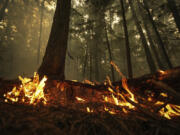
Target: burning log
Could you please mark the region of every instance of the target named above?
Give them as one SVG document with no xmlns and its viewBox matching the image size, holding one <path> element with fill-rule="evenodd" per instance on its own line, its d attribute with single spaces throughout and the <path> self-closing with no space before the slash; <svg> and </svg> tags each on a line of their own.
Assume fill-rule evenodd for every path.
<svg viewBox="0 0 180 135">
<path fill-rule="evenodd" d="M 118 134 L 139 135 L 169 134 L 171 132 L 172 135 L 178 134 L 180 125 L 180 107 L 178 87 L 180 75 L 180 68 L 176 68 L 168 71 L 160 71 L 153 75 L 149 75 L 134 79 L 128 80 L 124 78 L 119 82 L 111 82 L 108 80 L 106 84 L 98 85 L 86 84 L 78 82 L 69 81 L 47 80 L 45 87 L 45 83 L 46 79 L 39 80 L 37 73 L 32 79 L 24 78 L 20 78 L 22 85 L 16 81 L 8 81 L 2 80 L 0 83 L 0 89 L 6 90 L 15 85 L 14 89 L 10 92 L 1 91 L 0 104 L 0 132 L 6 134 L 10 134 L 10 130 L 7 130 L 10 123 L 5 121 L 14 120 L 21 125 L 26 121 L 32 122 L 34 132 L 37 132 L 40 127 L 38 121 L 43 119 L 45 125 L 42 128 L 42 135 L 49 127 L 54 134 L 110 134 L 114 135 Z M 3 118 L 3 115 L 8 115 L 6 114 L 13 116 Z M 19 127 L 15 125 L 12 129 L 13 130 Z M 15 111 L 15 117 L 10 113 Z M 18 119 L 24 117 L 25 121 Z M 16 114 L 19 117 L 16 121 Z M 29 129 L 28 134 L 32 134 Z M 175 85 L 173 82 L 175 79 Z M 17 134 L 21 134 L 18 131 Z"/>
<path fill-rule="evenodd" d="M 172 88 L 166 84 L 161 81 L 150 80 L 151 83 L 154 83 L 152 84 L 156 86 L 160 89 L 162 89 L 167 93 L 173 97 L 173 99 L 178 99 L 176 100 L 179 105 L 180 103 L 180 93 L 176 91 Z"/>
</svg>

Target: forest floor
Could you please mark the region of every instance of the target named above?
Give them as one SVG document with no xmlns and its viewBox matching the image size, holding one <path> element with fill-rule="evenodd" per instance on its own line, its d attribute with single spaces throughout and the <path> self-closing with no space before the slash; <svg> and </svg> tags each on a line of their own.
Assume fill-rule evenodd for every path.
<svg viewBox="0 0 180 135">
<path fill-rule="evenodd" d="M 113 82 L 112 85 L 91 85 L 77 82 L 67 81 L 49 80 L 46 84 L 46 93 L 48 96 L 48 101 L 47 105 L 39 104 L 35 106 L 23 103 L 4 102 L 5 99 L 3 95 L 14 87 L 15 84 L 17 86 L 21 83 L 17 80 L 0 80 L 0 135 L 50 135 L 55 134 L 81 135 L 153 135 L 179 135 L 180 131 L 180 114 L 179 110 L 176 110 L 180 105 L 180 67 L 163 72 L 158 72 L 152 75 L 146 75 L 135 79 L 127 80 L 128 86 L 132 91 L 137 99 L 138 102 L 132 101 L 125 97 L 128 102 L 135 107 L 135 109 L 131 109 L 113 104 L 112 102 L 104 102 L 102 96 L 109 95 L 108 87 L 111 87 L 117 94 L 116 87 L 123 89 L 121 82 Z M 171 109 L 178 113 L 170 118 L 166 118 L 158 112 L 162 109 L 164 109 L 164 113 L 168 112 L 167 104 L 173 106 L 178 106 Z M 159 101 L 164 103 L 161 105 L 155 106 L 154 102 Z M 77 101 L 76 97 L 80 97 L 86 101 L 84 102 Z M 168 95 L 167 97 L 162 97 L 161 94 L 162 91 Z M 151 94 L 151 102 L 147 100 L 149 94 Z M 105 105 L 108 109 L 104 110 Z M 115 113 L 110 113 L 112 111 Z"/>
</svg>

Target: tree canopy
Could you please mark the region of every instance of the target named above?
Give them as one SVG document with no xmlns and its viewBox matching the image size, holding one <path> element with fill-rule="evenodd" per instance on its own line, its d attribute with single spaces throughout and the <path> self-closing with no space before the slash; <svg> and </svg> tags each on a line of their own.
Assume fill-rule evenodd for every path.
<svg viewBox="0 0 180 135">
<path fill-rule="evenodd" d="M 163 70 L 178 66 L 180 62 L 180 45 L 179 16 L 180 2 L 177 0 L 121 0 L 72 0 L 69 6 L 71 6 L 69 23 L 64 21 L 69 16 L 67 12 L 60 12 L 61 10 L 57 12 L 65 17 L 57 24 L 59 25 L 53 28 L 54 23 L 56 19 L 53 19 L 56 15 L 55 11 L 59 4 L 60 9 L 64 6 L 63 0 L 56 1 L 52 0 L 0 0 L 0 77 L 16 77 L 23 74 L 24 75 L 31 76 L 34 71 L 38 70 L 42 62 L 45 52 L 47 46 L 53 37 L 59 39 L 59 43 L 63 45 L 66 44 L 65 38 L 68 34 L 67 48 L 63 54 L 56 48 L 51 49 L 52 56 L 59 55 L 65 59 L 65 79 L 76 80 L 82 81 L 86 79 L 94 81 L 103 81 L 108 76 L 110 76 L 111 80 L 119 80 L 120 76 L 115 74 L 115 70 L 110 63 L 112 61 L 116 64 L 124 75 L 131 78 L 154 72 L 160 69 Z M 48 63 L 59 63 L 59 67 L 63 67 L 60 61 L 54 61 L 50 58 Z M 52 30 L 62 32 L 62 35 L 56 33 L 51 36 Z M 66 26 L 69 32 L 63 30 Z M 44 70 L 45 74 L 49 71 Z M 63 22 L 67 25 L 64 27 Z M 46 64 L 46 67 L 51 65 Z"/>
</svg>

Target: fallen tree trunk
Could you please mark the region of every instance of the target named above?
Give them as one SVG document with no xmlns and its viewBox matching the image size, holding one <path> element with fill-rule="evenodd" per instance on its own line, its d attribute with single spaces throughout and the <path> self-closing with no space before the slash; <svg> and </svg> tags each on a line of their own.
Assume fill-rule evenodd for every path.
<svg viewBox="0 0 180 135">
<path fill-rule="evenodd" d="M 47 81 L 45 91 L 48 101 L 47 106 L 37 105 L 39 106 L 33 106 L 26 104 L 10 102 L 8 103 L 4 102 L 4 98 L 3 94 L 10 90 L 15 86 L 19 87 L 21 81 L 15 80 L 0 80 L 0 131 L 3 135 L 8 134 L 20 135 L 23 134 L 72 134 L 82 135 L 86 134 L 109 135 L 120 135 L 118 134 L 127 135 L 168 135 L 176 135 L 180 132 L 179 128 L 180 124 L 180 120 L 179 113 L 170 119 L 165 118 L 160 112 L 160 110 L 165 109 L 167 104 L 175 104 L 180 105 L 179 98 L 179 93 L 178 89 L 180 84 L 180 67 L 163 72 L 158 72 L 154 74 L 142 76 L 142 77 L 127 80 L 127 86 L 134 95 L 137 101 L 131 100 L 128 96 L 124 96 L 125 100 L 132 105 L 135 109 L 124 106 L 119 106 L 111 102 L 105 102 L 102 96 L 114 95 L 114 97 L 118 97 L 118 92 L 126 95 L 127 91 L 122 86 L 122 82 L 112 82 L 111 86 L 109 82 L 108 85 L 100 84 L 102 85 L 93 84 L 93 85 L 70 81 L 69 80 L 63 81 L 52 79 Z M 163 101 L 163 104 L 155 106 L 156 101 Z M 149 103 L 148 94 L 153 94 L 152 98 Z M 166 93 L 168 97 L 163 97 L 160 93 Z M 81 97 L 84 101 L 77 101 L 77 97 Z M 109 86 L 113 91 L 108 91 Z"/>
<path fill-rule="evenodd" d="M 179 99 L 180 93 L 180 89 L 179 91 L 180 85 L 180 67 L 178 67 L 173 69 L 165 71 L 160 71 L 154 74 L 150 74 L 140 77 L 127 80 L 127 84 L 129 88 L 135 95 L 140 94 L 140 95 L 144 95 L 147 90 L 152 91 L 156 94 L 157 98 L 161 92 L 170 93 L 171 97 L 172 96 L 176 98 L 172 98 L 169 102 L 171 103 L 180 104 L 180 97 Z M 108 83 L 107 85 L 101 84 L 90 84 L 78 82 L 76 82 L 68 80 L 62 81 L 52 79 L 47 81 L 46 85 L 46 89 L 51 89 L 53 88 L 63 90 L 67 89 L 65 96 L 70 100 L 74 100 L 76 96 L 83 96 L 92 97 L 95 95 L 101 95 L 99 94 L 103 92 L 103 94 L 107 92 L 108 87 L 111 87 L 117 88 L 117 87 L 121 90 L 123 90 L 122 83 L 121 81 L 116 82 L 112 82 L 112 87 Z M 0 96 L 2 99 L 2 95 L 8 91 L 12 89 L 13 86 L 18 86 L 21 82 L 17 80 L 5 80 L 1 79 L 0 82 Z"/>
</svg>

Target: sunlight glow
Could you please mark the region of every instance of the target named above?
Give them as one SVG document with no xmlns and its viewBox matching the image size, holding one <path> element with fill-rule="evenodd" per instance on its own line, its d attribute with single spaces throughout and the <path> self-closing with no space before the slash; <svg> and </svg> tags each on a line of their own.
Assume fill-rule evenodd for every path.
<svg viewBox="0 0 180 135">
<path fill-rule="evenodd" d="M 73 8 L 80 7 L 82 7 L 84 4 L 84 0 L 74 0 L 73 3 Z"/>
<path fill-rule="evenodd" d="M 49 3 L 45 1 L 44 4 L 44 5 L 49 11 L 53 10 L 51 11 L 55 11 L 56 7 L 56 3 L 53 1 L 49 2 Z"/>
</svg>

